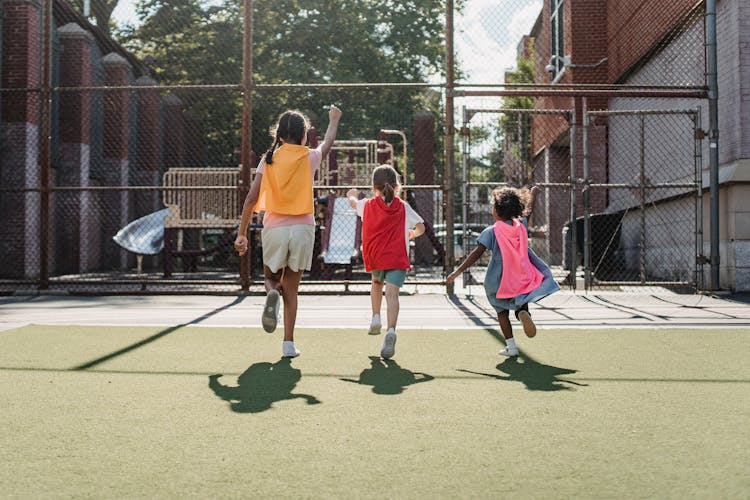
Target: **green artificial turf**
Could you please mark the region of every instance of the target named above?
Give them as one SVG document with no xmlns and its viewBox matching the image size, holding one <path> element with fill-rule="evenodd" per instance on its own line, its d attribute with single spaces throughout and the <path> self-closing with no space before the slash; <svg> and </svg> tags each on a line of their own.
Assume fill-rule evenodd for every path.
<svg viewBox="0 0 750 500">
<path fill-rule="evenodd" d="M 29 326 L 0 333 L 0 427 L 0 496 L 14 498 L 746 498 L 750 489 L 750 329 L 684 330 L 633 329 L 541 330 L 535 339 L 516 336 L 522 354 L 517 360 L 497 356 L 502 344 L 496 332 L 483 330 L 400 330 L 395 359 L 384 362 L 377 357 L 381 340 L 362 331 L 299 329 L 296 336 L 301 358 L 280 360 L 281 333 L 268 334 L 256 328 Z"/>
</svg>

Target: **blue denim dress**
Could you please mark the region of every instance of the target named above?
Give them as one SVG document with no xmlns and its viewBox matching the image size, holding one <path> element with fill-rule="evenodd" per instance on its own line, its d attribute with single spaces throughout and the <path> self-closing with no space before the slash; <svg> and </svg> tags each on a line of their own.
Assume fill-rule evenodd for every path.
<svg viewBox="0 0 750 500">
<path fill-rule="evenodd" d="M 544 276 L 543 280 L 538 288 L 527 293 L 510 298 L 497 298 L 496 294 L 500 284 L 503 266 L 502 255 L 494 233 L 494 226 L 489 226 L 483 230 L 476 242 L 486 247 L 491 252 L 491 256 L 484 281 L 484 287 L 488 300 L 498 313 L 504 310 L 515 310 L 524 304 L 537 301 L 559 290 L 559 286 L 555 280 L 549 267 L 544 261 L 535 254 L 531 248 L 528 249 L 529 259 L 532 265 L 536 267 Z M 526 218 L 522 218 L 520 222 L 528 229 Z"/>
</svg>

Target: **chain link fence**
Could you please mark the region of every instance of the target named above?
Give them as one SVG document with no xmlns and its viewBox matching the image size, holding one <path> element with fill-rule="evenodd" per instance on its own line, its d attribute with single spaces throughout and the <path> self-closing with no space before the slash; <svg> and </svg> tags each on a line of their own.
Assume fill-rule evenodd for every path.
<svg viewBox="0 0 750 500">
<path fill-rule="evenodd" d="M 705 101 L 704 4 L 680 0 L 655 11 L 641 2 L 540 0 L 396 2 L 381 0 L 356 3 L 269 1 L 169 2 L 45 0 L 40 3 L 5 0 L 2 4 L 0 192 L 0 294 L 48 289 L 79 293 L 210 292 L 262 291 L 261 218 L 252 220 L 249 255 L 241 260 L 233 249 L 242 203 L 259 158 L 272 142 L 268 131 L 283 110 L 299 109 L 311 119 L 310 146 L 321 141 L 327 127 L 327 107 L 334 103 L 344 111 L 336 145 L 316 175 L 314 186 L 316 233 L 312 270 L 302 279 L 303 292 L 369 291 L 369 280 L 360 257 L 360 222 L 344 202 L 350 187 L 369 192 L 372 168 L 385 162 L 402 175 L 403 197 L 426 221 L 427 233 L 413 242 L 407 289 L 444 289 L 445 274 L 472 248 L 481 229 L 492 223 L 487 194 L 498 184 L 543 187 L 530 220 L 532 246 L 569 286 L 661 282 L 701 286 L 696 259 L 701 253 L 700 204 L 704 141 L 695 134 L 705 126 L 696 110 Z M 666 113 L 617 113 L 662 108 Z"/>
</svg>

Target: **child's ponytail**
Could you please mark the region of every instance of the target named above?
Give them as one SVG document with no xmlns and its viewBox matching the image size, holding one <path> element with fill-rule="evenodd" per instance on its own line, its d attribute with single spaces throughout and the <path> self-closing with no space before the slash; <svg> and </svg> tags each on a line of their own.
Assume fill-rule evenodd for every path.
<svg viewBox="0 0 750 500">
<path fill-rule="evenodd" d="M 281 143 L 280 138 L 276 137 L 274 142 L 270 148 L 269 148 L 265 154 L 265 163 L 270 165 L 273 161 L 273 154 L 275 150 Z"/>
<path fill-rule="evenodd" d="M 395 197 L 395 189 L 399 184 L 398 179 L 398 175 L 394 168 L 389 165 L 379 165 L 373 172 L 373 187 L 377 190 L 382 193 L 385 198 L 385 202 L 390 204 Z"/>
<path fill-rule="evenodd" d="M 385 183 L 381 192 L 383 193 L 385 200 L 386 203 L 390 204 L 393 200 L 395 196 L 395 190 L 393 186 L 389 183 Z"/>
</svg>

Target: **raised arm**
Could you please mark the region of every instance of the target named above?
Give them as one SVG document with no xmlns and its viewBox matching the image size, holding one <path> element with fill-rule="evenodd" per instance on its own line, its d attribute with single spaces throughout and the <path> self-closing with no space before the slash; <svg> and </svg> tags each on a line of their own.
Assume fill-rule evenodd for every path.
<svg viewBox="0 0 750 500">
<path fill-rule="evenodd" d="M 329 124 L 323 141 L 321 145 L 321 150 L 323 158 L 326 158 L 332 147 L 336 137 L 338 125 L 342 114 L 341 110 L 334 105 L 331 105 L 329 112 Z"/>
<path fill-rule="evenodd" d="M 534 185 L 529 191 L 529 199 L 523 214 L 525 217 L 529 217 L 533 211 L 534 207 L 535 199 L 537 195 L 541 190 L 541 187 Z"/>
</svg>

